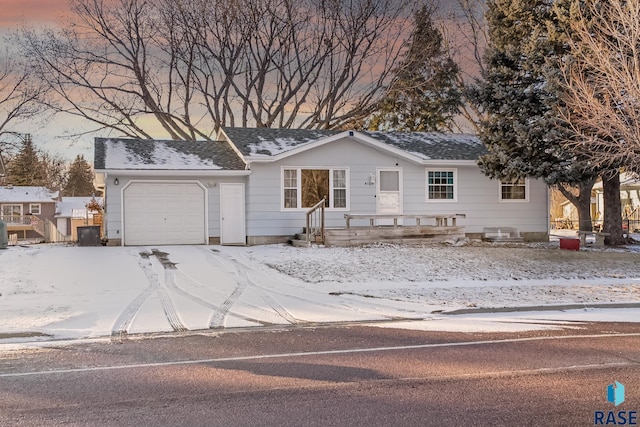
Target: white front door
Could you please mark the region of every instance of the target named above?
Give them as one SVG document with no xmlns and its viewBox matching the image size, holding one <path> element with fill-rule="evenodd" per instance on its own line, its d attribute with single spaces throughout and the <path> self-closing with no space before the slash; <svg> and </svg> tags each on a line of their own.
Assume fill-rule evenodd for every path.
<svg viewBox="0 0 640 427">
<path fill-rule="evenodd" d="M 402 200 L 402 171 L 398 168 L 392 169 L 378 169 L 377 172 L 377 214 L 386 215 L 400 215 L 403 213 Z M 393 225 L 393 219 L 383 220 L 378 220 L 378 225 Z M 398 224 L 402 223 L 400 218 Z"/>
<path fill-rule="evenodd" d="M 220 243 L 223 245 L 242 245 L 246 244 L 245 216 L 245 208 L 244 183 L 220 183 L 220 206 L 221 222 Z"/>
</svg>

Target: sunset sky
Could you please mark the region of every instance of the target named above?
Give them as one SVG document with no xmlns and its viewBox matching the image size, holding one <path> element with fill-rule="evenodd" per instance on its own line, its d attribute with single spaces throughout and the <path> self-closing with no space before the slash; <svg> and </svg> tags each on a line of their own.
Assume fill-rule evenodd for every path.
<svg viewBox="0 0 640 427">
<path fill-rule="evenodd" d="M 67 0 L 0 0 L 0 25 L 5 28 L 9 26 L 13 26 L 23 20 L 35 22 L 52 21 L 62 12 L 67 9 Z"/>
<path fill-rule="evenodd" d="M 71 160 L 78 154 L 83 154 L 87 160 L 93 161 L 93 139 L 96 134 L 88 134 L 75 141 L 65 135 L 82 133 L 94 128 L 92 124 L 68 117 L 56 116 L 45 128 L 35 123 L 24 123 L 13 129 L 22 133 L 31 133 L 35 144 L 40 148 L 44 150 Z M 3 37 L 16 30 L 23 24 L 37 28 L 44 26 L 54 26 L 60 23 L 63 15 L 69 10 L 69 0 L 0 0 L 0 49 L 7 42 Z M 455 0 L 440 0 L 440 6 L 447 10 L 457 4 Z M 109 136 L 102 133 L 100 136 Z"/>
<path fill-rule="evenodd" d="M 64 11 L 68 9 L 68 5 L 67 0 L 0 0 L 0 25 L 4 29 L 15 27 L 22 21 L 33 22 L 52 22 Z"/>
<path fill-rule="evenodd" d="M 77 123 L 73 123 L 69 118 L 55 118 L 45 128 L 36 123 L 22 123 L 12 129 L 24 133 L 31 133 L 35 144 L 41 149 L 53 154 L 62 156 L 66 159 L 72 160 L 78 154 L 84 155 L 87 160 L 92 163 L 93 159 L 93 136 L 82 137 L 79 141 L 73 141 L 61 135 L 76 132 L 83 127 Z M 15 30 L 23 23 L 37 27 L 44 25 L 55 25 L 62 14 L 68 10 L 68 0 L 0 0 L 0 36 L 4 36 Z M 7 43 L 2 39 L 0 43 Z"/>
</svg>

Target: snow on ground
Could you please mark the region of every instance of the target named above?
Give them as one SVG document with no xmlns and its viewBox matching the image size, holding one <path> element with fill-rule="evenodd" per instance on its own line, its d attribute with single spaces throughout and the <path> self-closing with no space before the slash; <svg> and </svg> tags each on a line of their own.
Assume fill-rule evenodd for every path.
<svg viewBox="0 0 640 427">
<path fill-rule="evenodd" d="M 470 331 L 512 331 L 579 326 L 580 321 L 640 321 L 640 246 L 611 249 L 583 248 L 579 251 L 559 250 L 557 241 L 538 244 L 492 244 L 472 242 L 462 246 L 437 245 L 418 247 L 390 245 L 350 248 L 299 248 L 283 245 L 244 247 L 199 246 L 139 247 L 82 247 L 59 245 L 24 245 L 0 251 L 0 346 L 9 343 L 122 336 L 121 334 L 208 330 L 242 327 L 310 325 L 315 323 L 375 321 L 377 326 L 433 330 Z"/>
</svg>

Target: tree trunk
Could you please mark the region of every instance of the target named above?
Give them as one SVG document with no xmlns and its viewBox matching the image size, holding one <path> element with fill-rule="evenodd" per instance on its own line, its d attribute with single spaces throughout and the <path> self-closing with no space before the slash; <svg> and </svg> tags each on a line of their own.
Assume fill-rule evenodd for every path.
<svg viewBox="0 0 640 427">
<path fill-rule="evenodd" d="M 577 208 L 579 220 L 579 231 L 592 231 L 593 227 L 591 215 L 591 191 L 593 186 L 591 181 L 590 185 L 581 185 L 579 188 L 580 192 L 578 198 L 578 203 Z"/>
<path fill-rule="evenodd" d="M 605 245 L 615 246 L 622 245 L 627 242 L 623 236 L 622 223 L 622 216 L 620 194 L 620 179 L 619 172 L 616 171 L 613 175 L 603 176 L 603 183 L 604 211 L 604 223 L 603 232 L 611 234 L 605 238 Z"/>
<path fill-rule="evenodd" d="M 591 214 L 591 192 L 596 179 L 592 179 L 581 183 L 578 187 L 578 194 L 576 195 L 560 184 L 558 187 L 559 191 L 576 207 L 579 221 L 579 230 L 584 231 L 592 231 L 593 229 Z"/>
</svg>

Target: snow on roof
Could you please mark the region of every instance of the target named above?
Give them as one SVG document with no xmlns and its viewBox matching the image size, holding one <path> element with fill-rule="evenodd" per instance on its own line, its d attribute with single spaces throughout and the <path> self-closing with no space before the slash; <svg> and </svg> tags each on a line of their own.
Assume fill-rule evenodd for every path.
<svg viewBox="0 0 640 427">
<path fill-rule="evenodd" d="M 223 169 L 214 163 L 212 159 L 202 157 L 196 154 L 186 152 L 181 150 L 169 141 L 154 141 L 153 144 L 147 144 L 143 147 L 136 147 L 128 141 L 124 140 L 105 140 L 105 147 L 106 151 L 105 166 L 108 169 L 166 169 L 170 170 L 175 169 L 179 170 L 190 169 Z"/>
<path fill-rule="evenodd" d="M 476 135 L 446 133 L 406 132 L 354 131 L 354 135 L 364 135 L 377 141 L 406 152 L 424 160 L 475 160 L 487 150 Z M 335 135 L 343 131 L 331 130 L 286 129 L 257 128 L 225 128 L 225 132 L 232 143 L 245 155 L 255 157 L 273 157 L 301 146 L 308 145 Z"/>
<path fill-rule="evenodd" d="M 57 191 L 51 191 L 44 187 L 36 186 L 2 186 L 0 189 L 0 202 L 7 203 L 5 202 L 26 203 L 40 203 L 53 202 L 58 198 L 59 192 Z"/>
<path fill-rule="evenodd" d="M 337 130 L 297 129 L 265 128 L 225 128 L 224 131 L 231 142 L 246 156 L 275 156 L 291 150 L 299 146 L 315 142 L 331 136 L 341 132 Z"/>
<path fill-rule="evenodd" d="M 62 197 L 62 201 L 56 202 L 56 212 L 55 217 L 85 218 L 87 215 L 86 205 L 92 200 L 92 197 Z M 103 198 L 97 197 L 94 199 L 101 205 L 103 205 Z M 94 211 L 87 212 L 91 215 Z"/>
<path fill-rule="evenodd" d="M 486 153 L 486 149 L 477 136 L 466 134 L 423 132 L 393 132 L 365 131 L 364 134 L 379 141 L 395 147 L 425 160 L 475 160 L 481 155 Z"/>
</svg>

